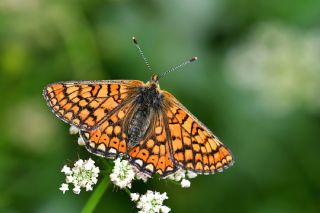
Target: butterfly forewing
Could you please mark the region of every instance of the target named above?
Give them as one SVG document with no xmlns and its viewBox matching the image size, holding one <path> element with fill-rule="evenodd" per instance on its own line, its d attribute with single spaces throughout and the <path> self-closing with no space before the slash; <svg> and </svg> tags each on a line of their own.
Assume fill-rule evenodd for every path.
<svg viewBox="0 0 320 213">
<path fill-rule="evenodd" d="M 233 158 L 231 153 L 208 128 L 204 125 L 169 93 L 165 92 L 166 99 L 168 103 L 167 111 L 168 125 L 170 136 L 170 140 L 172 151 L 172 155 L 174 163 L 183 168 L 199 173 L 214 173 L 217 171 L 221 171 L 229 166 L 233 164 Z"/>
<path fill-rule="evenodd" d="M 70 124 L 82 129 L 94 129 L 105 121 L 105 116 L 121 104 L 133 93 L 138 86 L 144 83 L 140 81 L 126 80 L 118 80 L 116 81 L 79 81 L 55 83 L 48 85 L 44 90 L 44 96 L 46 99 L 48 104 L 59 118 Z"/>
</svg>

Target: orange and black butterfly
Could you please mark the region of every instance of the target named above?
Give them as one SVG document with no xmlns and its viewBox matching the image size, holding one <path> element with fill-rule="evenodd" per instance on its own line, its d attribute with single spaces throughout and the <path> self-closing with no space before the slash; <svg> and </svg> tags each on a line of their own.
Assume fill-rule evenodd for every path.
<svg viewBox="0 0 320 213">
<path fill-rule="evenodd" d="M 203 124 L 193 115 L 172 95 L 168 92 L 160 89 L 159 82 L 159 76 L 154 74 L 147 83 L 136 80 L 77 81 L 62 82 L 50 84 L 44 89 L 44 96 L 54 113 L 62 120 L 80 129 L 80 135 L 85 142 L 87 149 L 94 154 L 109 158 L 126 157 L 132 165 L 142 172 L 151 175 L 157 173 L 162 177 L 172 174 L 179 168 L 203 174 L 215 173 L 233 164 L 233 156 L 227 147 Z M 135 38 L 134 41 L 147 64 L 150 68 Z M 181 65 L 197 60 L 195 57 Z"/>
</svg>

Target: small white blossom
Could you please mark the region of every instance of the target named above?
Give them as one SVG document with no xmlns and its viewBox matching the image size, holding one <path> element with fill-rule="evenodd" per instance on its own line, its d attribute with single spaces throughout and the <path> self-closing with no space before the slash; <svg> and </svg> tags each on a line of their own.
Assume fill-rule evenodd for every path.
<svg viewBox="0 0 320 213">
<path fill-rule="evenodd" d="M 73 170 L 76 169 L 78 169 L 83 166 L 84 162 L 82 159 L 80 159 L 74 163 L 74 167 Z"/>
<path fill-rule="evenodd" d="M 163 213 L 168 213 L 171 209 L 163 204 L 164 200 L 168 199 L 167 194 L 165 193 L 160 194 L 159 192 L 155 192 L 148 190 L 146 193 L 146 194 L 140 196 L 140 198 L 137 202 L 137 207 L 139 210 L 140 208 L 139 213 L 147 213 L 151 212 L 158 213 L 162 212 Z"/>
<path fill-rule="evenodd" d="M 131 166 L 127 160 L 122 160 L 119 158 L 118 158 L 114 161 L 115 165 L 110 176 L 110 180 L 116 185 L 121 188 L 125 188 L 126 187 L 131 188 L 131 183 L 135 176 L 135 172 L 133 166 Z"/>
<path fill-rule="evenodd" d="M 197 177 L 197 174 L 195 172 L 189 171 L 184 170 L 180 168 L 174 173 L 164 178 L 167 179 L 178 182 L 180 182 L 181 187 L 184 188 L 189 188 L 191 184 L 191 183 L 187 178 L 191 179 Z"/>
<path fill-rule="evenodd" d="M 74 187 L 73 190 L 73 191 L 75 194 L 79 194 L 81 192 L 80 185 L 79 187 L 78 185 Z"/>
<path fill-rule="evenodd" d="M 138 201 L 140 196 L 140 194 L 136 193 L 131 193 L 130 196 L 132 201 Z"/>
<path fill-rule="evenodd" d="M 187 171 L 187 174 L 186 174 L 189 179 L 193 179 L 193 178 L 197 177 L 197 173 L 191 171 Z"/>
<path fill-rule="evenodd" d="M 162 206 L 161 208 L 161 212 L 163 213 L 167 213 L 171 211 L 171 209 L 167 206 Z"/>
<path fill-rule="evenodd" d="M 92 189 L 93 189 L 91 184 L 87 184 L 86 187 L 86 191 L 92 191 Z"/>
<path fill-rule="evenodd" d="M 78 138 L 77 142 L 79 146 L 84 146 L 85 144 L 84 139 L 83 141 L 82 137 L 78 137 Z"/>
<path fill-rule="evenodd" d="M 65 164 L 61 171 L 63 173 L 67 175 L 71 174 L 72 173 L 70 167 L 66 166 Z"/>
<path fill-rule="evenodd" d="M 79 133 L 79 129 L 76 127 L 72 125 L 71 125 L 69 129 L 69 133 L 72 135 L 74 135 Z"/>
<path fill-rule="evenodd" d="M 69 190 L 68 184 L 64 183 L 63 183 L 59 189 L 60 190 L 64 193 L 63 194 L 67 191 Z"/>
<path fill-rule="evenodd" d="M 142 180 L 146 183 L 150 177 L 151 176 L 147 174 L 139 171 L 138 169 L 134 167 L 135 174 L 135 178 L 138 180 Z"/>
<path fill-rule="evenodd" d="M 71 175 L 66 176 L 66 180 L 65 178 L 66 183 L 72 183 L 73 181 L 73 176 Z"/>
<path fill-rule="evenodd" d="M 67 189 L 68 191 L 68 184 L 72 184 L 73 186 L 73 191 L 75 194 L 79 194 L 81 192 L 81 188 L 85 188 L 87 192 L 92 190 L 92 186 L 96 184 L 98 175 L 100 172 L 99 168 L 94 165 L 95 162 L 91 159 L 89 158 L 88 160 L 84 160 L 80 159 L 74 163 L 74 167 L 71 169 L 65 165 L 61 171 L 61 172 L 65 173 L 66 176 L 65 181 L 67 183 L 63 183 L 60 189 L 64 193 Z"/>
<path fill-rule="evenodd" d="M 189 180 L 185 179 L 184 178 L 181 182 L 182 189 L 183 188 L 189 188 L 191 184 L 191 182 Z"/>
<path fill-rule="evenodd" d="M 95 168 L 94 162 L 95 163 L 90 157 L 85 163 L 84 166 L 85 170 L 93 170 L 91 169 Z"/>
<path fill-rule="evenodd" d="M 166 179 L 168 179 L 179 182 L 180 180 L 185 178 L 186 174 L 186 171 L 182 169 L 178 169 L 175 173 L 172 174 L 167 176 Z"/>
</svg>

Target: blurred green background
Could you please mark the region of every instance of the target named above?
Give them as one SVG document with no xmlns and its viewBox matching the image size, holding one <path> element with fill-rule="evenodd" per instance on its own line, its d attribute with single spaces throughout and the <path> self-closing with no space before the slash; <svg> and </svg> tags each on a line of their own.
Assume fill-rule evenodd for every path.
<svg viewBox="0 0 320 213">
<path fill-rule="evenodd" d="M 0 118 L 0 211 L 12 213 L 21 212 L 79 212 L 92 193 L 82 192 L 79 196 L 68 191 L 64 196 L 58 189 L 65 178 L 60 171 L 64 163 L 91 156 L 84 148 L 77 145 L 77 137 L 68 135 L 68 126 L 53 115 L 42 98 L 42 90 L 46 84 L 57 81 L 104 79 L 136 79 L 147 81 L 150 75 L 131 40 L 136 35 L 155 72 L 161 72 L 193 56 L 199 56 L 199 61 L 167 76 L 161 80 L 161 88 L 170 91 L 192 112 L 201 120 L 232 150 L 236 160 L 235 165 L 221 174 L 199 177 L 192 181 L 191 188 L 187 189 L 157 180 L 152 181 L 146 185 L 136 182 L 131 190 L 143 192 L 150 189 L 168 193 L 169 199 L 165 204 L 171 207 L 173 212 L 320 212 L 320 168 L 319 163 L 320 141 L 320 24 L 320 0 L 301 1 L 217 0 L 128 1 L 114 0 L 105 1 L 93 0 L 0 0 Z M 137 212 L 134 204 L 124 191 L 109 186 L 95 212 Z"/>
</svg>

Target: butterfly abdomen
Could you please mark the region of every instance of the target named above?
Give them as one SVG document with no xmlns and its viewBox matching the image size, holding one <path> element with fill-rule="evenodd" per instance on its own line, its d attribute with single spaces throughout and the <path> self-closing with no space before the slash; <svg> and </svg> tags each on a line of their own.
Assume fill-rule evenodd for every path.
<svg viewBox="0 0 320 213">
<path fill-rule="evenodd" d="M 128 141 L 128 145 L 132 147 L 138 144 L 140 140 L 144 138 L 148 130 L 151 123 L 151 120 L 154 115 L 155 111 L 157 111 L 161 105 L 162 97 L 158 92 L 156 88 L 151 86 L 152 87 L 146 87 L 144 86 L 140 88 L 140 93 L 137 97 L 135 101 L 136 107 L 128 124 L 127 129 Z"/>
<path fill-rule="evenodd" d="M 151 110 L 153 110 L 142 105 L 140 105 L 134 113 L 128 125 L 128 134 L 127 132 L 128 138 L 128 145 L 131 147 L 137 145 L 144 136 L 146 133 L 150 124 L 151 117 L 152 115 Z"/>
</svg>

